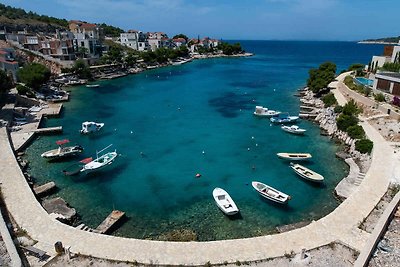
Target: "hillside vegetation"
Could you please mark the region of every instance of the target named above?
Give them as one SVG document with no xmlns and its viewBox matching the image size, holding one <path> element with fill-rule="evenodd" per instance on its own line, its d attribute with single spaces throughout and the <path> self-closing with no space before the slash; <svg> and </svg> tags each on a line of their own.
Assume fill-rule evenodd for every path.
<svg viewBox="0 0 400 267">
<path fill-rule="evenodd" d="M 374 39 L 370 39 L 364 40 L 362 41 L 371 42 L 383 42 L 398 43 L 400 40 L 400 36 L 396 36 L 398 37 L 389 37 Z"/>
</svg>

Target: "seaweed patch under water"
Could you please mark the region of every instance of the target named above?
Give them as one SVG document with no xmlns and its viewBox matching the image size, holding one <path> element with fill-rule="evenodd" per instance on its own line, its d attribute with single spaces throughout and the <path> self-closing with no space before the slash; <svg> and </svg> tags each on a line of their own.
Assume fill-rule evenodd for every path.
<svg viewBox="0 0 400 267">
<path fill-rule="evenodd" d="M 208 101 L 209 105 L 213 107 L 224 117 L 230 118 L 234 118 L 238 116 L 241 110 L 249 110 L 253 109 L 252 95 L 246 94 L 239 94 L 231 92 L 227 92 L 220 96 L 213 98 Z"/>
</svg>

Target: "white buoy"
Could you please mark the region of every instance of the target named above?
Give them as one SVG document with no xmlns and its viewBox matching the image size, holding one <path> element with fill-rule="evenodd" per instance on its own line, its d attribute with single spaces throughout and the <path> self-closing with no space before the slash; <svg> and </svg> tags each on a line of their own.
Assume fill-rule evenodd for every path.
<svg viewBox="0 0 400 267">
<path fill-rule="evenodd" d="M 258 147 L 258 144 L 256 142 L 255 146 Z"/>
<path fill-rule="evenodd" d="M 250 151 L 250 148 L 247 148 L 248 151 Z"/>
<path fill-rule="evenodd" d="M 203 149 L 202 154 L 205 154 L 205 151 Z"/>
<path fill-rule="evenodd" d="M 131 134 L 133 134 L 133 131 L 130 131 Z"/>
<path fill-rule="evenodd" d="M 254 136 L 252 136 L 251 139 L 254 139 Z"/>
</svg>

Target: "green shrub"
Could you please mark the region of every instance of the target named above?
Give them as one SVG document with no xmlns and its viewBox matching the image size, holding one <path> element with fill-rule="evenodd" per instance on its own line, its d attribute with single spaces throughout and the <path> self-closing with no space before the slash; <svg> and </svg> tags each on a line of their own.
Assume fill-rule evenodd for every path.
<svg viewBox="0 0 400 267">
<path fill-rule="evenodd" d="M 18 70 L 17 74 L 20 80 L 29 87 L 35 89 L 39 89 L 41 85 L 47 82 L 50 78 L 51 73 L 49 69 L 45 66 L 41 64 L 37 63 L 31 63 Z"/>
<path fill-rule="evenodd" d="M 374 95 L 374 99 L 379 102 L 384 102 L 385 100 L 385 96 L 381 93 L 376 94 Z"/>
<path fill-rule="evenodd" d="M 346 131 L 347 131 L 348 135 L 353 139 L 361 139 L 365 137 L 365 132 L 362 127 L 363 126 L 357 125 L 352 125 L 354 126 L 349 126 Z"/>
<path fill-rule="evenodd" d="M 361 111 L 360 107 L 359 109 L 356 103 L 352 98 L 343 108 L 343 114 L 350 115 L 350 116 L 354 116 L 358 115 Z"/>
<path fill-rule="evenodd" d="M 30 93 L 30 89 L 28 87 L 18 84 L 16 87 L 18 94 L 22 95 L 26 95 Z"/>
<path fill-rule="evenodd" d="M 357 125 L 358 121 L 358 120 L 355 116 L 351 115 L 344 114 L 342 113 L 337 119 L 337 125 L 338 129 L 343 131 L 347 131 L 347 129 L 351 126 Z"/>
<path fill-rule="evenodd" d="M 372 89 L 371 88 L 366 86 L 365 88 L 364 86 L 364 92 L 363 93 L 366 97 L 370 96 L 370 95 L 372 91 Z"/>
<path fill-rule="evenodd" d="M 322 97 L 322 101 L 324 102 L 325 106 L 325 107 L 329 107 L 337 104 L 337 101 L 333 93 L 329 93 L 327 94 Z"/>
<path fill-rule="evenodd" d="M 371 140 L 367 139 L 360 139 L 362 140 L 357 140 L 355 144 L 355 149 L 361 153 L 371 153 L 373 146 L 373 142 Z"/>
<path fill-rule="evenodd" d="M 335 105 L 334 112 L 338 114 L 342 112 L 343 110 L 343 106 L 337 105 L 336 107 Z"/>
</svg>

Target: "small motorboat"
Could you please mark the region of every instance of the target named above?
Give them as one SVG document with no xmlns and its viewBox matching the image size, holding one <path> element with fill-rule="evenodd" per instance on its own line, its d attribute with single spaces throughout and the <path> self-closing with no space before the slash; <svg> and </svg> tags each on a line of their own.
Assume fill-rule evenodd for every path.
<svg viewBox="0 0 400 267">
<path fill-rule="evenodd" d="M 280 158 L 294 161 L 303 160 L 307 160 L 312 158 L 312 155 L 308 153 L 277 153 L 277 156 Z"/>
<path fill-rule="evenodd" d="M 291 123 L 295 122 L 300 118 L 297 116 L 292 116 L 286 115 L 284 116 L 279 116 L 270 118 L 270 120 L 272 123 L 281 124 Z"/>
<path fill-rule="evenodd" d="M 101 86 L 98 84 L 87 84 L 86 87 L 89 88 L 97 88 Z"/>
<path fill-rule="evenodd" d="M 297 174 L 301 177 L 309 181 L 316 182 L 320 183 L 323 182 L 324 178 L 323 176 L 301 165 L 291 163 L 290 166 L 294 171 Z"/>
<path fill-rule="evenodd" d="M 255 110 L 253 114 L 257 116 L 266 117 L 272 117 L 277 116 L 282 113 L 280 111 L 270 110 L 269 109 L 262 106 L 256 106 Z"/>
<path fill-rule="evenodd" d="M 81 134 L 86 134 L 99 131 L 104 125 L 104 123 L 99 123 L 86 121 L 82 123 L 82 127 L 80 131 Z"/>
<path fill-rule="evenodd" d="M 302 135 L 307 131 L 304 129 L 299 128 L 297 125 L 293 125 L 289 126 L 284 125 L 280 127 L 282 128 L 281 129 L 285 131 L 293 134 Z"/>
<path fill-rule="evenodd" d="M 96 154 L 96 159 L 93 160 L 84 165 L 80 171 L 81 172 L 87 172 L 87 173 L 99 170 L 113 163 L 113 162 L 118 155 L 116 151 L 110 152 L 104 154 L 99 157 L 99 154 L 110 147 L 112 144 L 99 151 Z"/>
<path fill-rule="evenodd" d="M 54 159 L 61 158 L 69 156 L 74 156 L 82 152 L 83 151 L 83 147 L 79 145 L 74 146 L 64 147 L 64 145 L 70 142 L 69 140 L 66 139 L 62 140 L 56 141 L 56 143 L 59 147 L 56 149 L 50 150 L 41 154 L 41 157 L 48 159 Z"/>
<path fill-rule="evenodd" d="M 236 214 L 240 211 L 239 210 L 234 202 L 228 193 L 224 190 L 220 188 L 215 188 L 213 191 L 213 196 L 215 201 L 217 205 L 220 209 L 223 212 L 227 215 L 232 215 Z"/>
<path fill-rule="evenodd" d="M 286 204 L 291 198 L 289 195 L 282 192 L 263 183 L 255 181 L 252 181 L 252 185 L 257 192 L 262 196 L 267 199 L 281 204 Z"/>
</svg>

